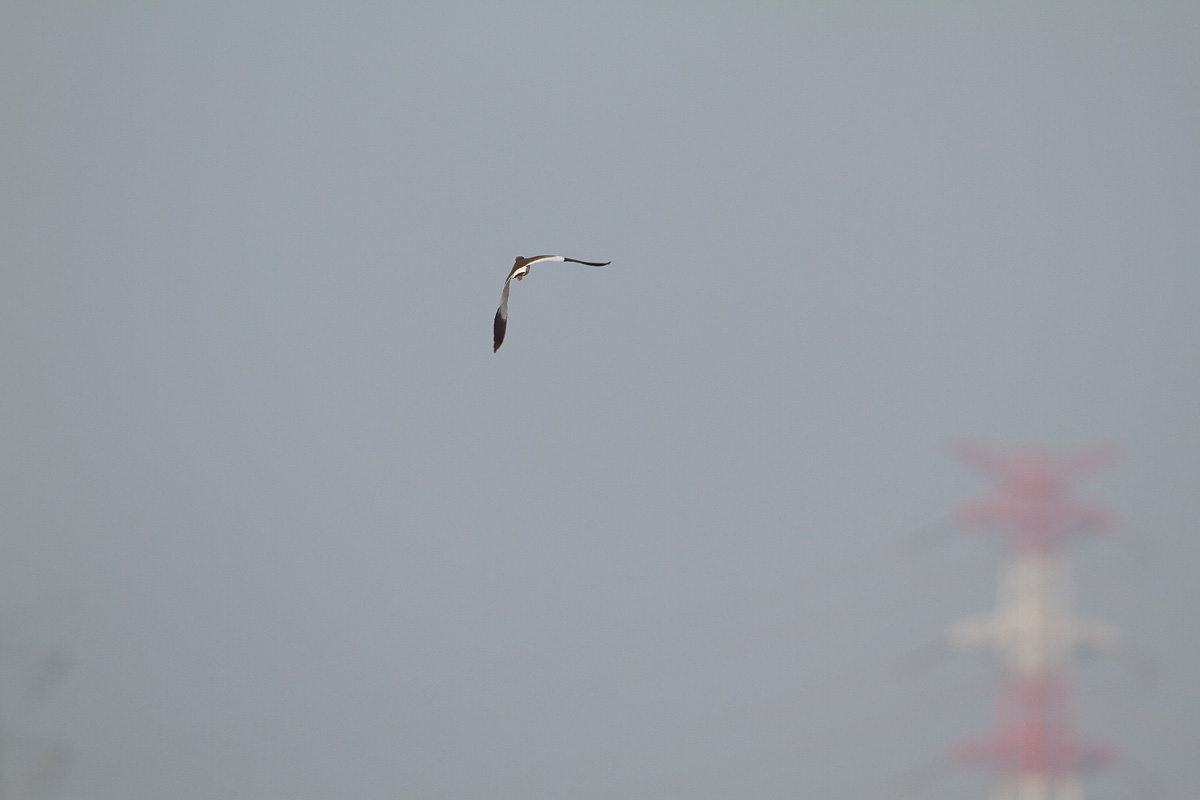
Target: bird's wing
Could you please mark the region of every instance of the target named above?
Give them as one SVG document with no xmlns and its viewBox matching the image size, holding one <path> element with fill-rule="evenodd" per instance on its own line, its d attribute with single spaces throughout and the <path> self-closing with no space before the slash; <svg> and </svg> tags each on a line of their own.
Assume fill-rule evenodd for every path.
<svg viewBox="0 0 1200 800">
<path fill-rule="evenodd" d="M 503 341 L 506 329 L 508 310 L 508 303 L 510 283 L 510 279 L 506 279 L 502 292 L 500 303 L 494 319 L 494 352 L 496 352 Z"/>
<path fill-rule="evenodd" d="M 566 260 L 564 257 L 556 255 L 540 255 L 524 259 L 520 263 L 527 265 L 532 265 L 532 264 L 544 261 L 554 261 L 561 262 Z"/>
<path fill-rule="evenodd" d="M 594 266 L 605 266 L 612 262 L 590 262 L 557 255 L 542 255 L 520 260 L 517 265 L 530 265 L 541 261 L 570 262 Z"/>
</svg>

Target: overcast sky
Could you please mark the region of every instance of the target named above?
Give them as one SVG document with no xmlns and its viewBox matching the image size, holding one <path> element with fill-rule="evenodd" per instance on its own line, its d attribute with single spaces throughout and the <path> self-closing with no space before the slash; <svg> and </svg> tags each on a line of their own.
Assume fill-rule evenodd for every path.
<svg viewBox="0 0 1200 800">
<path fill-rule="evenodd" d="M 955 655 L 910 675 L 895 667 L 957 620 L 993 606 L 998 549 L 988 535 L 964 531 L 921 555 L 897 556 L 908 534 L 993 488 L 947 455 L 952 440 L 1065 453 L 1112 441 L 1120 460 L 1078 485 L 1078 497 L 1116 513 L 1120 535 L 1073 550 L 1078 613 L 1118 624 L 1158 673 L 1148 682 L 1122 662 L 1083 664 L 1076 689 L 1080 735 L 1121 750 L 1118 766 L 1088 778 L 1088 798 L 1135 798 L 1149 780 L 1173 800 L 1200 796 L 1200 5 L 1188 3 L 938 4 L 865 3 L 603 4 L 364 3 L 15 3 L 0 11 L 0 295 L 3 549 L 0 553 L 0 775 L 13 797 L 212 799 L 895 798 L 905 775 L 991 727 L 995 674 L 984 658 Z M 539 264 L 512 292 L 507 342 L 493 355 L 491 321 L 513 256 L 546 252 L 613 265 Z M 988 774 L 954 767 L 917 788 L 916 798 L 986 798 Z M 53 782 L 36 775 L 58 742 L 71 761 Z"/>
</svg>

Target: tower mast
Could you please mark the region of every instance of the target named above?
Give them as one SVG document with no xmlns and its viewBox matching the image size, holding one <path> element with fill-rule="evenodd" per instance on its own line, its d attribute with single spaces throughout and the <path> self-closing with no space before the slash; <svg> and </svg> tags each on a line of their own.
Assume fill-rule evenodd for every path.
<svg viewBox="0 0 1200 800">
<path fill-rule="evenodd" d="M 960 761 L 990 767 L 994 777 L 992 800 L 1083 800 L 1079 774 L 1083 768 L 1107 765 L 1115 756 L 1109 747 L 1081 743 L 1074 732 L 1071 690 L 1076 652 L 1085 646 L 1107 651 L 1116 648 L 1120 636 L 1111 626 L 1076 619 L 1071 596 L 1070 568 L 1064 546 L 1069 536 L 1102 530 L 1109 520 L 1102 509 L 1074 503 L 1068 495 L 1071 480 L 1111 463 L 1112 451 L 1104 447 L 1063 460 L 1039 453 L 1001 455 L 976 445 L 959 445 L 958 458 L 997 479 L 1001 490 L 993 497 L 964 506 L 956 516 L 960 526 L 995 528 L 1009 543 L 998 570 L 997 606 L 993 615 L 960 621 L 947 632 L 951 644 L 962 649 L 988 648 L 996 654 L 1001 670 L 998 687 L 995 727 L 986 738 L 960 743 L 952 753 Z"/>
</svg>

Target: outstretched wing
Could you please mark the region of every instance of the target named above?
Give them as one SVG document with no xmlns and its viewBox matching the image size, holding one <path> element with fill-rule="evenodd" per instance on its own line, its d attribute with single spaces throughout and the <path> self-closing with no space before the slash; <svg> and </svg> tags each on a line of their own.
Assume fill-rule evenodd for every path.
<svg viewBox="0 0 1200 800">
<path fill-rule="evenodd" d="M 523 266 L 528 266 L 537 263 L 546 261 L 561 262 L 569 262 L 598 267 L 610 264 L 612 262 L 589 262 L 557 255 L 540 255 L 528 258 L 520 258 L 514 266 L 514 271 Z"/>
<path fill-rule="evenodd" d="M 497 351 L 504 339 L 507 323 L 510 280 L 506 279 L 502 293 L 500 303 L 494 319 L 494 348 L 493 353 Z"/>
</svg>

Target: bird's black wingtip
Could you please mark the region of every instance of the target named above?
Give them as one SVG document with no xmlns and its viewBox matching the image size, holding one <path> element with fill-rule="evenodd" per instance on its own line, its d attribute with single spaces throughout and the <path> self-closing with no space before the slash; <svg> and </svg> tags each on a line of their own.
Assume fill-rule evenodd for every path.
<svg viewBox="0 0 1200 800">
<path fill-rule="evenodd" d="M 498 309 L 494 321 L 494 343 L 493 352 L 496 352 L 501 345 L 504 339 L 506 328 L 506 320 Z"/>
<path fill-rule="evenodd" d="M 599 267 L 606 266 L 612 263 L 611 261 L 607 262 L 590 262 L 577 259 L 563 257 L 563 261 L 577 263 L 595 267 Z"/>
</svg>

